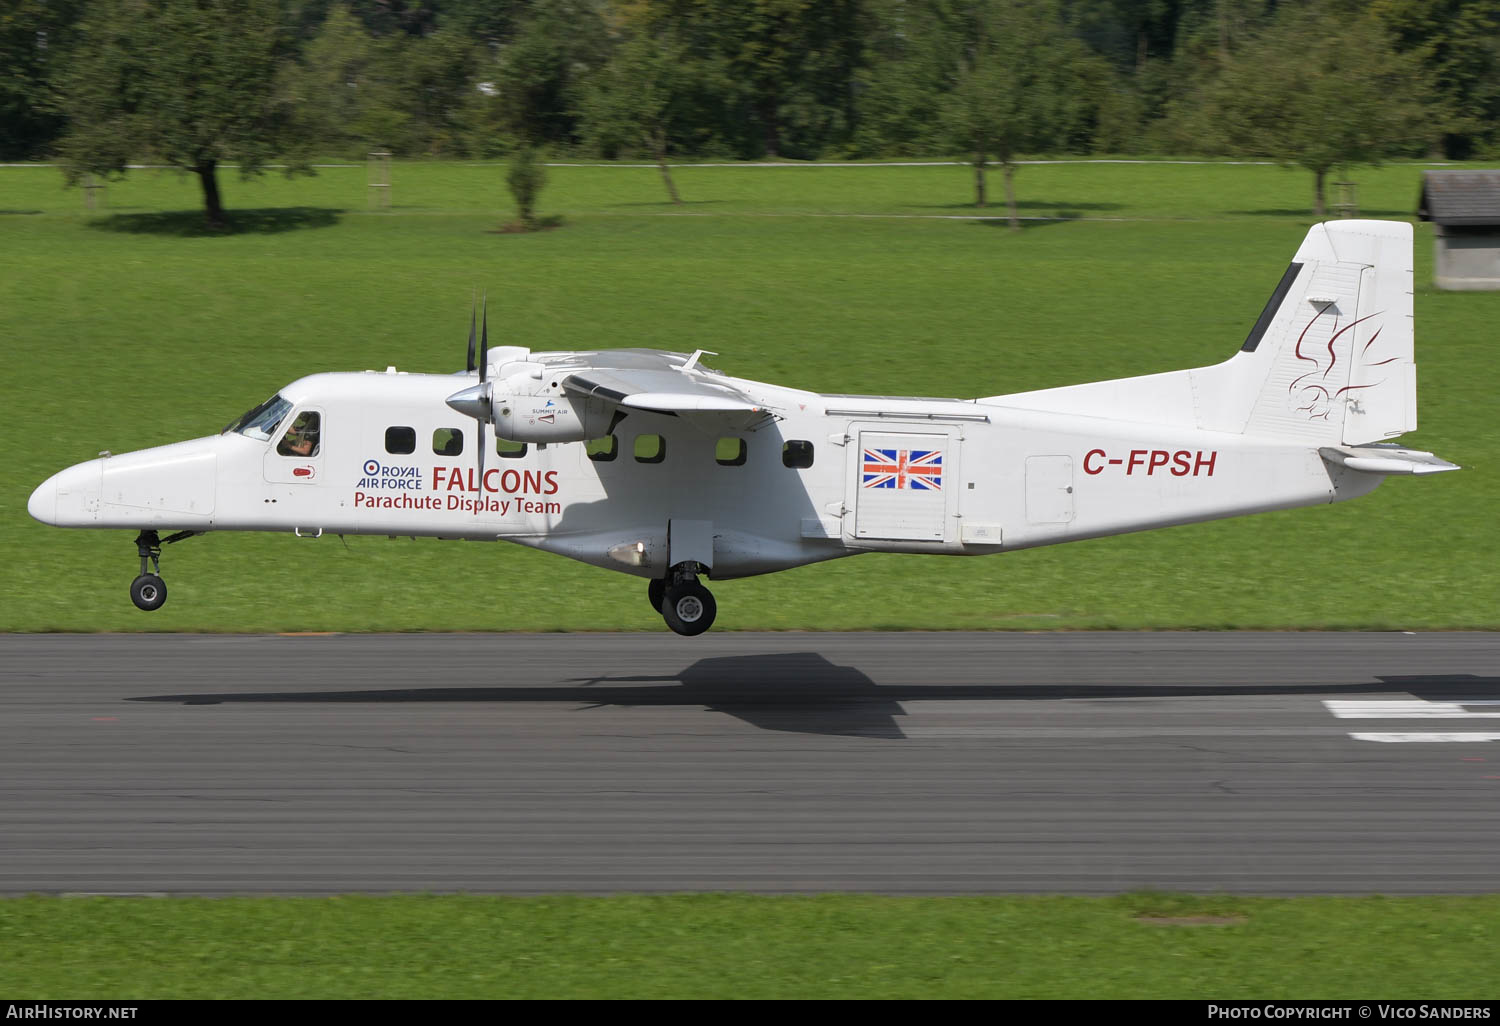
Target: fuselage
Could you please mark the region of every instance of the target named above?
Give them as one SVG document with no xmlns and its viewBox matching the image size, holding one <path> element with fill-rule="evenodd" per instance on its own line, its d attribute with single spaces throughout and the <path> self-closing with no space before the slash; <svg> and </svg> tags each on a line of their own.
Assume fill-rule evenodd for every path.
<svg viewBox="0 0 1500 1026">
<path fill-rule="evenodd" d="M 1369 493 L 1388 475 L 1426 475 L 1460 468 L 1390 441 L 1417 428 L 1411 227 L 1399 222 L 1347 220 L 1312 226 L 1237 352 L 1208 366 L 973 399 L 940 399 L 815 393 L 726 375 L 702 366 L 702 355 L 639 349 L 537 353 L 516 345 L 488 349 L 488 330 L 470 336 L 467 374 L 343 373 L 302 377 L 214 436 L 78 464 L 50 478 L 30 497 L 31 516 L 58 526 L 133 529 L 141 569 L 130 598 L 142 610 L 158 609 L 167 596 L 158 563 L 162 546 L 205 531 L 242 530 L 508 540 L 649 579 L 646 595 L 674 632 L 696 636 L 714 623 L 716 602 L 700 580 L 745 577 L 868 551 L 976 555 L 1347 499 Z"/>
<path fill-rule="evenodd" d="M 48 479 L 30 498 L 32 516 L 58 526 L 201 532 L 231 530 L 508 540 L 650 579 L 663 576 L 683 538 L 698 537 L 696 558 L 715 579 L 742 577 L 867 551 L 981 554 L 1348 498 L 1370 491 L 1381 478 L 1331 466 L 1316 446 L 1144 421 L 1038 411 L 1000 397 L 966 400 L 821 394 L 721 376 L 765 409 L 759 417 L 682 416 L 636 409 L 617 419 L 612 434 L 591 442 L 512 443 L 486 428 L 483 476 L 477 454 L 479 427 L 444 404 L 466 376 L 389 372 L 315 374 L 284 387 L 279 419 L 269 432 L 236 431 L 78 464 Z M 317 424 L 317 449 L 301 453 L 288 444 L 289 425 Z"/>
</svg>

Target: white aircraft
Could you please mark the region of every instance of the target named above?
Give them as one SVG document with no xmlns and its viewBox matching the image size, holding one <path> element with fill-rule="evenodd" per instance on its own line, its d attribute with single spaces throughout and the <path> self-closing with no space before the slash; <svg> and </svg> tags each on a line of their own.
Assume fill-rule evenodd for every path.
<svg viewBox="0 0 1500 1026">
<path fill-rule="evenodd" d="M 1359 497 L 1390 475 L 1448 471 L 1456 465 L 1385 441 L 1416 428 L 1411 227 L 1405 223 L 1347 220 L 1313 226 L 1237 354 L 1207 367 L 972 400 L 823 394 L 722 375 L 691 355 L 643 349 L 536 353 L 516 346 L 488 347 L 486 323 L 476 363 L 472 317 L 467 377 L 400 372 L 320 373 L 295 381 L 214 436 L 84 462 L 52 476 L 29 497 L 30 515 L 56 526 L 133 529 L 141 565 L 130 595 L 140 609 L 157 609 L 167 598 L 159 567 L 161 546 L 210 531 L 256 530 L 512 541 L 647 579 L 651 604 L 677 634 L 698 635 L 712 624 L 717 606 L 700 579 L 729 580 L 864 552 L 983 554 Z"/>
</svg>

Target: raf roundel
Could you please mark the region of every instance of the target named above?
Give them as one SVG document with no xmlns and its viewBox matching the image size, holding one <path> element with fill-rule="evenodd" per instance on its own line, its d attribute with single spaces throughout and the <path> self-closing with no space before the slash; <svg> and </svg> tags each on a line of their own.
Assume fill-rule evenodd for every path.
<svg viewBox="0 0 1500 1026">
<path fill-rule="evenodd" d="M 379 475 L 382 466 L 375 459 L 370 459 L 365 462 L 364 467 L 364 472 L 367 476 L 374 477 Z"/>
</svg>

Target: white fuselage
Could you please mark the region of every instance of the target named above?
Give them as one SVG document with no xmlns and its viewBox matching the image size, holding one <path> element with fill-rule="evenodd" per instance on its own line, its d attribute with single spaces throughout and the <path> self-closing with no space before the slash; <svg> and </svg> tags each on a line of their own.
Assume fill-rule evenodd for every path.
<svg viewBox="0 0 1500 1026">
<path fill-rule="evenodd" d="M 648 596 L 674 632 L 693 636 L 714 623 L 715 601 L 698 579 L 752 576 L 861 552 L 981 554 L 1354 498 L 1369 492 L 1388 474 L 1426 475 L 1460 468 L 1390 441 L 1417 428 L 1411 226 L 1397 222 L 1347 220 L 1312 226 L 1237 353 L 1209 366 L 968 400 L 818 394 L 725 375 L 701 365 L 700 356 L 641 349 L 539 353 L 511 345 L 489 350 L 487 324 L 469 374 L 343 373 L 303 377 L 216 436 L 92 461 L 63 470 L 36 489 L 28 506 L 33 518 L 60 526 L 134 529 L 141 573 L 132 584 L 131 600 L 147 611 L 165 602 L 165 583 L 146 566 L 185 534 L 222 530 L 260 530 L 512 541 L 649 579 Z"/>
<path fill-rule="evenodd" d="M 61 526 L 192 531 L 243 530 L 509 540 L 644 577 L 660 577 L 684 558 L 695 559 L 716 579 L 744 577 L 865 551 L 982 554 L 1268 510 L 1331 502 L 1367 493 L 1381 478 L 1331 465 L 1312 443 L 1276 441 L 1179 425 L 1040 411 L 999 398 L 973 400 L 827 395 L 723 377 L 768 411 L 757 418 L 679 416 L 634 409 L 616 423 L 614 459 L 593 459 L 585 442 L 530 444 L 518 456 L 496 453 L 494 429 L 486 429 L 485 470 L 477 475 L 477 424 L 444 405 L 465 376 L 368 372 L 313 375 L 281 390 L 292 406 L 280 429 L 308 410 L 320 414 L 321 440 L 315 455 L 282 455 L 275 440 L 230 433 L 89 461 L 55 475 L 32 495 L 31 515 Z M 452 430 L 463 433 L 462 452 L 453 453 Z"/>
</svg>

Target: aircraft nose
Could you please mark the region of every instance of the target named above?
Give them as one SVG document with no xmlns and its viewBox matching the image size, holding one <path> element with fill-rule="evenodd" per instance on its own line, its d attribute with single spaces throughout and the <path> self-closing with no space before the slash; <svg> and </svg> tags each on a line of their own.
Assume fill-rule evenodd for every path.
<svg viewBox="0 0 1500 1026">
<path fill-rule="evenodd" d="M 32 493 L 28 501 L 28 512 L 34 519 L 45 524 L 57 525 L 57 478 L 55 474 L 36 488 Z"/>
<path fill-rule="evenodd" d="M 48 479 L 35 489 L 28 502 L 28 511 L 32 517 L 43 523 L 62 527 L 93 526 L 97 519 L 101 488 L 101 460 L 93 460 L 64 469 Z"/>
</svg>

